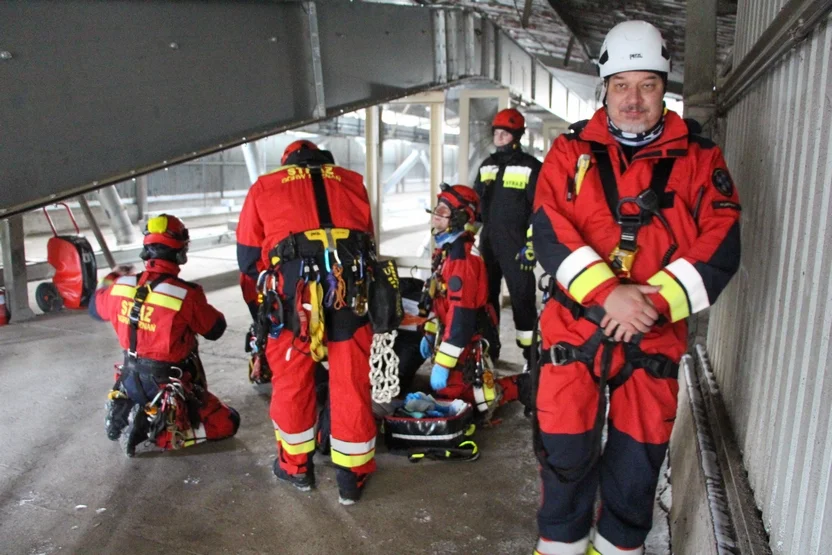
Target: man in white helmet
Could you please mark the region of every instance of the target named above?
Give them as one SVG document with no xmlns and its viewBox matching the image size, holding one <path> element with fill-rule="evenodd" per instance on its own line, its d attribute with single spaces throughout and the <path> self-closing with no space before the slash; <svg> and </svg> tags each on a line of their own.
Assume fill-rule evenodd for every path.
<svg viewBox="0 0 832 555">
<path fill-rule="evenodd" d="M 541 467 L 543 498 L 538 517 L 540 535 L 535 552 L 544 555 L 642 555 L 644 540 L 651 528 L 654 492 L 676 414 L 678 363 L 687 346 L 687 317 L 712 305 L 740 265 L 739 197 L 718 146 L 696 134 L 699 126 L 664 108 L 663 100 L 671 60 L 659 30 L 642 20 L 620 23 L 607 34 L 598 62 L 606 90 L 605 106 L 555 141 L 543 164 L 536 192 L 533 220 L 534 249 L 543 268 L 552 277 L 541 319 L 542 357 L 534 376 L 537 387 L 535 419 L 535 448 Z M 607 441 L 601 453 L 601 431 L 606 421 L 606 386 L 610 388 Z M 593 505 L 600 486 L 602 505 L 593 530 Z"/>
</svg>

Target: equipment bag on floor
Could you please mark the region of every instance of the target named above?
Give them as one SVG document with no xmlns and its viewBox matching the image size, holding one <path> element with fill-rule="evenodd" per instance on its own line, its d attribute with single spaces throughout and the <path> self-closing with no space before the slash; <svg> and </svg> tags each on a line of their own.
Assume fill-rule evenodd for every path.
<svg viewBox="0 0 832 555">
<path fill-rule="evenodd" d="M 384 417 L 383 427 L 386 444 L 391 453 L 409 456 L 410 462 L 418 462 L 424 458 L 430 458 L 436 460 L 460 460 L 473 461 L 479 457 L 479 450 L 473 439 L 476 427 L 473 421 L 473 409 L 469 403 L 461 400 L 450 401 L 436 400 L 436 405 L 449 411 L 447 415 L 433 416 L 426 414 L 421 417 L 414 416 L 401 409 L 392 415 Z"/>
</svg>

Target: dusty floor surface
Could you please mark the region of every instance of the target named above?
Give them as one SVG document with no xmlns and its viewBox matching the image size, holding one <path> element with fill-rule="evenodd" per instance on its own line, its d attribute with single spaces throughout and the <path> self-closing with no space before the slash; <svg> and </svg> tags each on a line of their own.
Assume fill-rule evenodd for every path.
<svg viewBox="0 0 832 555">
<path fill-rule="evenodd" d="M 530 425 L 518 405 L 501 409 L 502 425 L 476 433 L 483 456 L 476 463 L 423 462 L 415 465 L 387 453 L 380 438 L 377 457 L 379 470 L 368 484 L 363 501 L 347 509 L 338 504 L 333 468 L 318 459 L 318 490 L 305 494 L 277 482 L 270 470 L 274 454 L 273 431 L 268 415 L 269 389 L 259 391 L 247 383 L 243 336 L 250 320 L 237 289 L 233 246 L 193 254 L 182 277 L 200 280 L 206 287 L 209 301 L 225 312 L 230 327 L 218 342 L 203 341 L 201 348 L 211 390 L 241 413 L 243 425 L 235 438 L 174 453 L 147 453 L 128 460 L 117 444 L 107 440 L 103 430 L 104 402 L 112 381 L 112 366 L 120 354 L 112 329 L 80 312 L 63 312 L 0 328 L 0 388 L 4 400 L 0 427 L 0 554 L 80 553 L 115 553 L 452 554 L 530 554 L 536 538 L 535 514 L 539 491 L 536 464 L 531 451 Z M 656 528 L 648 541 L 648 554 L 669 554 L 665 512 L 656 510 Z M 514 346 L 505 349 L 504 372 L 520 371 L 521 354 Z M 504 344 L 512 344 L 513 329 L 506 326 Z M 669 491 L 662 485 L 664 504 L 669 505 Z"/>
</svg>

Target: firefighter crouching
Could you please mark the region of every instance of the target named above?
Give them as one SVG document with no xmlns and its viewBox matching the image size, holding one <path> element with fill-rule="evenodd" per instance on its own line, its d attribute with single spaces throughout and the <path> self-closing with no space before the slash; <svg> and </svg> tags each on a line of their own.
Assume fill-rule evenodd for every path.
<svg viewBox="0 0 832 555">
<path fill-rule="evenodd" d="M 144 247 L 140 256 L 145 262 L 145 271 L 137 275 L 128 275 L 126 268 L 120 268 L 104 278 L 90 301 L 89 312 L 93 318 L 112 322 L 125 355 L 107 404 L 106 431 L 110 440 L 120 440 L 127 455 L 132 457 L 138 445 L 148 440 L 163 449 L 174 449 L 234 436 L 239 426 L 240 415 L 208 391 L 204 372 L 197 349 L 197 333 L 209 340 L 219 340 L 226 328 L 225 316 L 208 303 L 201 286 L 179 279 L 180 266 L 187 261 L 188 231 L 179 219 L 170 215 L 161 215 L 148 220 L 144 233 Z"/>
<path fill-rule="evenodd" d="M 488 289 L 485 265 L 474 243 L 474 234 L 465 227 L 475 221 L 479 200 L 474 190 L 468 186 L 442 184 L 436 207 L 432 213 L 431 225 L 437 246 L 432 257 L 432 274 L 425 284 L 425 292 L 420 308 L 424 314 L 436 316 L 425 325 L 425 335 L 420 346 L 422 354 L 427 358 L 434 354 L 434 363 L 431 373 L 431 386 L 440 397 L 455 399 L 460 398 L 472 403 L 480 413 L 490 415 L 496 407 L 520 398 L 530 405 L 531 394 L 529 374 L 524 374 L 496 379 L 486 355 L 491 348 L 499 348 L 498 324 L 494 308 L 488 301 Z"/>
<path fill-rule="evenodd" d="M 272 468 L 277 477 L 306 492 L 315 486 L 316 404 L 314 369 L 318 362 L 328 359 L 331 433 L 330 452 L 336 471 L 340 502 L 348 506 L 359 500 L 367 478 L 375 469 L 375 443 L 377 431 L 371 408 L 369 353 L 373 335 L 367 314 L 371 266 L 375 256 L 374 229 L 366 190 L 361 175 L 335 165 L 331 154 L 308 141 L 295 141 L 285 149 L 281 168 L 260 178 L 252 185 L 244 204 L 237 229 L 238 257 L 244 291 L 256 290 L 260 299 L 256 328 L 268 335 L 265 352 L 272 375 L 271 415 L 277 440 L 277 457 Z"/>
<path fill-rule="evenodd" d="M 658 29 L 641 20 L 619 23 L 608 33 L 599 58 L 600 72 L 605 81 L 606 103 L 589 121 L 572 125 L 572 133 L 558 137 L 545 159 L 538 184 L 534 218 L 534 248 L 545 271 L 554 277 L 541 318 L 543 355 L 537 391 L 535 449 L 539 459 L 544 492 L 538 518 L 540 536 L 535 552 L 542 555 L 640 555 L 651 525 L 655 490 L 676 414 L 678 364 L 687 344 L 687 317 L 713 304 L 739 266 L 740 244 L 738 195 L 718 146 L 696 134 L 698 124 L 688 124 L 662 104 L 671 60 Z M 610 387 L 608 439 L 601 454 L 601 431 L 605 422 L 605 386 Z M 599 484 L 602 502 L 595 530 L 591 531 L 595 498 Z"/>
</svg>

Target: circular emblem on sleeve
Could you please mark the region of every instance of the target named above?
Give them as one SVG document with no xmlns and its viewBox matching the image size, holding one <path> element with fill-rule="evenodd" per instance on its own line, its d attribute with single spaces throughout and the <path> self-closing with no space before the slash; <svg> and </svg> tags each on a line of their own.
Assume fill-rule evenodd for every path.
<svg viewBox="0 0 832 555">
<path fill-rule="evenodd" d="M 462 279 L 458 276 L 452 276 L 448 282 L 448 287 L 451 292 L 457 292 L 461 290 L 463 285 Z"/>
<path fill-rule="evenodd" d="M 731 178 L 726 169 L 718 168 L 714 170 L 712 177 L 712 181 L 715 188 L 723 195 L 727 197 L 732 197 L 734 185 Z"/>
</svg>

